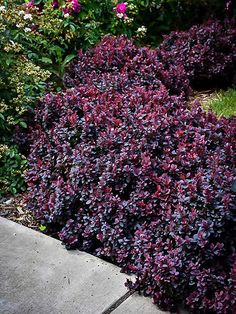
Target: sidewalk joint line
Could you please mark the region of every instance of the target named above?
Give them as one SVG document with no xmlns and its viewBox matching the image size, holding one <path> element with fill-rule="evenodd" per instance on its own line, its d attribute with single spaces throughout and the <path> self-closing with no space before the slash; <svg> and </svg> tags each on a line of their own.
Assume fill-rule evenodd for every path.
<svg viewBox="0 0 236 314">
<path fill-rule="evenodd" d="M 126 293 L 126 294 L 121 297 L 116 301 L 106 310 L 101 313 L 102 314 L 109 314 L 111 313 L 116 309 L 127 299 L 135 292 L 135 290 L 131 290 Z"/>
</svg>

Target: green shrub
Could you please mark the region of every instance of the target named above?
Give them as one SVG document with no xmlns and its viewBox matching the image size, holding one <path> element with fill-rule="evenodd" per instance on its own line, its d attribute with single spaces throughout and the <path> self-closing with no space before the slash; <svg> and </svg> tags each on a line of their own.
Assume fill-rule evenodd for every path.
<svg viewBox="0 0 236 314">
<path fill-rule="evenodd" d="M 7 7 L 1 6 L 0 25 L 0 130 L 1 132 L 0 143 L 12 142 L 11 141 L 12 132 L 17 124 L 24 128 L 28 127 L 24 118 L 24 117 L 29 108 L 32 108 L 39 97 L 43 94 L 46 84 L 46 80 L 50 77 L 50 72 L 42 69 L 29 58 L 29 52 L 24 45 L 24 41 L 19 38 L 22 36 L 28 36 L 15 26 L 22 24 L 26 32 L 27 22 L 14 5 L 14 1 L 9 2 Z"/>
<path fill-rule="evenodd" d="M 16 127 L 27 128 L 27 112 L 34 107 L 36 102 L 42 95 L 46 86 L 46 82 L 50 75 L 50 72 L 41 68 L 30 59 L 30 51 L 24 45 L 23 37 L 27 35 L 27 20 L 25 20 L 23 15 L 19 14 L 19 11 L 15 1 L 9 1 L 0 6 L 0 86 L 0 195 L 6 193 L 14 193 L 24 190 L 25 186 L 22 174 L 26 167 L 27 162 L 25 158 L 14 144 L 13 135 Z M 22 24 L 24 31 L 16 26 Z"/>
<path fill-rule="evenodd" d="M 25 157 L 18 151 L 17 147 L 10 147 L 10 148 L 6 145 L 0 145 L 0 196 L 4 194 L 10 193 L 14 194 L 21 191 L 25 191 L 25 182 L 23 177 L 23 173 L 26 169 L 27 165 L 27 161 Z"/>
</svg>

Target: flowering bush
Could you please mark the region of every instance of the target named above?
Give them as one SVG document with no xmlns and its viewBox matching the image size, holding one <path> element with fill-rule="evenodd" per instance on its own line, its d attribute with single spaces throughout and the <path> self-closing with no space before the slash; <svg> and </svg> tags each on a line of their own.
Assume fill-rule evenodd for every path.
<svg viewBox="0 0 236 314">
<path fill-rule="evenodd" d="M 197 1 L 193 0 L 156 0 L 152 1 L 148 0 L 130 0 L 126 2 L 120 1 L 113 1 L 117 4 L 114 8 L 117 19 L 112 21 L 112 30 L 115 35 L 120 33 L 135 37 L 138 42 L 145 43 L 156 47 L 161 42 L 163 33 L 168 33 L 172 30 L 181 29 L 187 29 L 193 25 L 198 23 L 202 23 L 210 18 L 223 18 L 226 16 L 232 17 L 235 12 L 235 6 L 233 10 L 233 1 L 217 0 L 201 0 Z M 141 27 L 142 32 L 139 31 Z"/>
<path fill-rule="evenodd" d="M 34 104 L 37 99 L 41 96 L 45 88 L 45 83 L 51 74 L 49 72 L 41 69 L 41 68 L 31 61 L 23 44 L 16 41 L 15 38 L 20 35 L 20 34 L 11 28 L 11 23 L 22 23 L 22 28 L 26 29 L 28 16 L 26 15 L 13 15 L 14 10 L 9 3 L 8 9 L 2 6 L 0 18 L 0 98 L 0 129 L 4 130 L 6 136 L 7 131 L 11 130 L 13 126 L 19 124 L 25 128 L 24 115 L 28 108 Z"/>
<path fill-rule="evenodd" d="M 235 168 L 236 128 L 235 117 L 218 119 L 211 113 L 206 113 L 196 104 L 192 110 L 188 109 L 185 101 L 189 88 L 188 73 L 181 64 L 169 64 L 168 59 L 157 60 L 161 51 L 138 48 L 130 41 L 124 38 L 105 37 L 101 44 L 85 53 L 80 52 L 78 58 L 72 62 L 67 71 L 65 82 L 70 89 L 60 94 L 47 94 L 36 112 L 36 124 L 32 135 L 34 139 L 29 160 L 30 168 L 27 175 L 28 189 L 27 202 L 43 225 L 58 231 L 60 237 L 68 248 L 78 248 L 107 259 L 121 266 L 125 272 L 131 272 L 137 275 L 136 283 L 127 282 L 127 286 L 140 290 L 147 296 L 151 296 L 156 304 L 165 309 L 172 309 L 182 302 L 192 311 L 204 313 L 233 313 L 235 278 L 235 239 L 232 235 L 235 230 L 234 216 L 236 196 L 231 189 L 236 175 Z M 216 51 L 213 44 L 212 55 Z"/>
<path fill-rule="evenodd" d="M 29 52 L 25 47 L 22 41 L 18 41 L 18 37 L 22 34 L 18 30 L 14 30 L 11 26 L 13 23 L 17 25 L 20 23 L 23 31 L 22 35 L 28 32 L 27 26 L 29 15 L 17 14 L 12 2 L 8 1 L 8 7 L 0 5 L 0 146 L 1 150 L 0 157 L 0 194 L 21 191 L 25 188 L 23 177 L 23 172 L 26 167 L 26 162 L 25 158 L 18 150 L 14 144 L 13 135 L 16 127 L 27 128 L 28 119 L 27 121 L 28 111 L 32 109 L 37 101 L 43 93 L 46 86 L 46 82 L 51 73 L 41 68 L 30 59 Z"/>
<path fill-rule="evenodd" d="M 107 5 L 102 4 L 98 8 L 98 1 L 93 1 L 88 5 L 84 6 L 85 0 L 77 1 L 78 0 L 58 1 L 31 1 L 23 4 L 15 0 L 9 0 L 2 7 L 1 21 L 8 26 L 4 28 L 11 32 L 14 42 L 22 47 L 21 55 L 22 53 L 33 63 L 47 70 L 52 74 L 51 79 L 55 82 L 57 87 L 61 87 L 61 79 L 63 75 L 65 65 L 76 56 L 77 49 L 82 46 L 84 48 L 96 43 L 103 35 L 102 24 L 104 23 L 99 19 L 102 14 L 106 15 L 106 11 Z M 113 16 L 112 7 L 110 4 L 109 13 Z"/>
</svg>

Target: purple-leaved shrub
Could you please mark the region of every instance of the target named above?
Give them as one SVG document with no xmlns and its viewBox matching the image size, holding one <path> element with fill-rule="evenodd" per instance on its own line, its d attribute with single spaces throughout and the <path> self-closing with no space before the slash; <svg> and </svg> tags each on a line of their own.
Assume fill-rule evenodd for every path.
<svg viewBox="0 0 236 314">
<path fill-rule="evenodd" d="M 141 86 L 153 89 L 158 89 L 161 81 L 168 89 L 169 93 L 177 95 L 182 94 L 188 95 L 189 91 L 189 81 L 185 73 L 184 66 L 179 64 L 167 67 L 164 63 L 158 61 L 158 57 L 157 50 L 152 50 L 145 47 L 140 48 L 136 47 L 132 41 L 124 37 L 118 37 L 106 36 L 101 43 L 97 45 L 94 49 L 91 49 L 85 53 L 81 51 L 78 53 L 78 57 L 75 61 L 71 63 L 65 75 L 64 82 L 67 87 L 77 87 L 81 85 L 93 85 L 102 92 L 108 89 L 116 90 L 122 93 L 127 87 Z"/>
<path fill-rule="evenodd" d="M 206 113 L 196 104 L 189 110 L 186 101 L 190 88 L 189 83 L 204 71 L 189 71 L 185 60 L 183 64 L 177 59 L 175 64 L 169 61 L 169 52 L 164 59 L 166 47 L 155 50 L 137 47 L 130 41 L 124 38 L 105 37 L 101 44 L 85 53 L 80 52 L 76 61 L 72 62 L 64 78 L 69 90 L 56 95 L 48 94 L 37 108 L 33 133 L 34 142 L 31 148 L 27 178 L 29 189 L 27 199 L 30 208 L 41 222 L 58 231 L 60 238 L 68 248 L 78 248 L 109 260 L 121 266 L 124 272 L 136 274 L 136 283 L 126 282 L 127 286 L 142 291 L 144 295 L 152 297 L 155 303 L 164 309 L 173 309 L 182 301 L 192 312 L 227 314 L 234 313 L 236 264 L 235 259 L 235 207 L 236 196 L 231 187 L 235 179 L 236 117 L 217 119 L 211 112 Z M 208 66 L 206 70 L 209 79 L 215 75 Z M 216 55 L 214 44 L 211 51 L 205 57 Z M 222 65 L 222 72 L 227 68 Z"/>
<path fill-rule="evenodd" d="M 169 35 L 165 36 L 163 41 L 158 50 L 158 60 L 163 62 L 167 68 L 180 65 L 184 66 L 188 78 L 192 84 L 197 85 L 206 83 L 209 80 L 223 84 L 236 84 L 236 76 L 235 72 L 236 66 L 236 32 L 235 21 L 231 20 L 223 23 L 219 21 L 211 21 L 199 26 L 198 25 L 194 26 L 189 30 L 184 32 L 173 32 Z"/>
</svg>

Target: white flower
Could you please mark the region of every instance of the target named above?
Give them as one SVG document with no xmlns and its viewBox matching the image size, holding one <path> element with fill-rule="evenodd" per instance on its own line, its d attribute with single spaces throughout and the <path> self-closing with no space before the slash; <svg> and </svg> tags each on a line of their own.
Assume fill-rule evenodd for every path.
<svg viewBox="0 0 236 314">
<path fill-rule="evenodd" d="M 123 19 L 124 14 L 122 13 L 117 13 L 117 15 L 116 13 L 117 17 L 121 19 L 122 17 Z"/>
<path fill-rule="evenodd" d="M 124 16 L 124 20 L 125 24 L 129 24 L 128 25 L 132 24 L 132 23 L 134 19 L 132 18 L 130 18 L 126 16 L 125 18 Z"/>
<path fill-rule="evenodd" d="M 24 16 L 24 20 L 28 20 L 26 19 L 32 20 L 32 15 L 30 14 L 25 14 Z"/>
<path fill-rule="evenodd" d="M 147 32 L 147 28 L 144 26 L 142 26 L 137 29 L 137 33 L 141 33 L 145 34 Z"/>
<path fill-rule="evenodd" d="M 5 6 L 0 6 L 0 12 L 1 12 L 5 13 L 6 11 L 6 10 Z"/>
<path fill-rule="evenodd" d="M 19 11 L 19 15 L 24 15 L 25 13 L 25 11 L 21 10 Z"/>
<path fill-rule="evenodd" d="M 27 32 L 31 32 L 31 29 L 27 27 L 23 29 L 25 30 L 23 31 Z"/>
<path fill-rule="evenodd" d="M 70 15 L 71 14 L 68 13 L 64 14 L 64 18 L 65 16 L 66 18 L 70 16 Z"/>
</svg>

